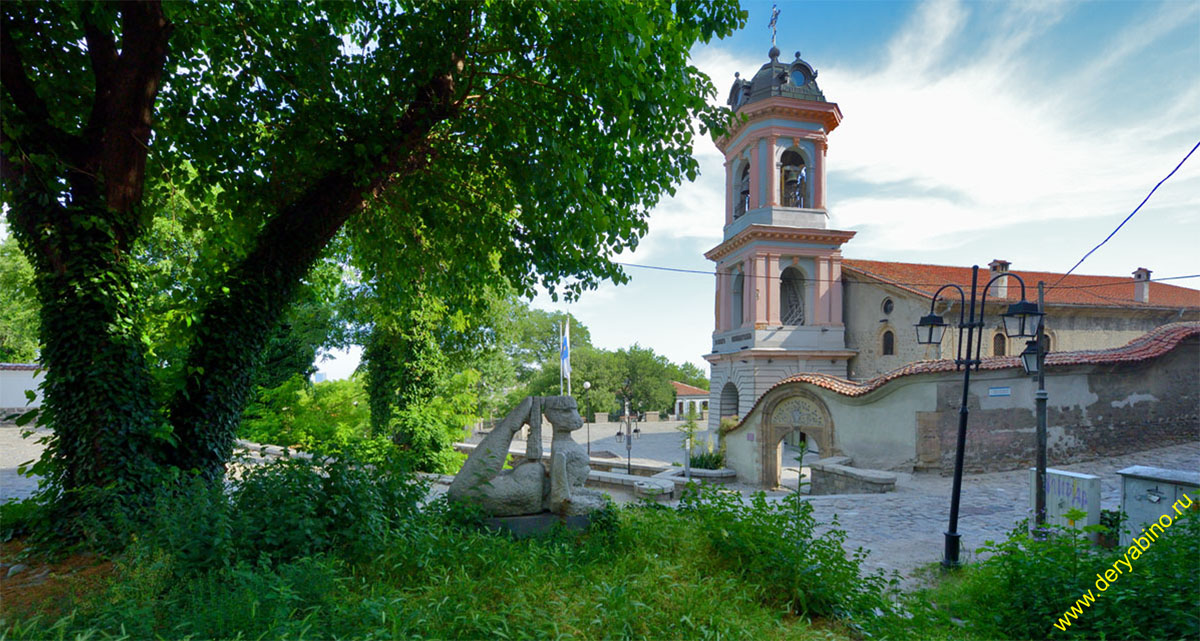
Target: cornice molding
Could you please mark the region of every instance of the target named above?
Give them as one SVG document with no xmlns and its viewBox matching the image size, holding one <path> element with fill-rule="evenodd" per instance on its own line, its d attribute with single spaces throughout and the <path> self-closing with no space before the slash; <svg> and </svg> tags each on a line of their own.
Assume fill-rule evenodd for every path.
<svg viewBox="0 0 1200 641">
<path fill-rule="evenodd" d="M 850 240 L 857 234 L 853 231 L 829 230 L 806 228 L 796 228 L 766 225 L 751 225 L 738 233 L 735 237 L 723 242 L 704 254 L 707 259 L 716 261 L 755 241 L 768 241 L 829 243 L 839 246 Z"/>
</svg>

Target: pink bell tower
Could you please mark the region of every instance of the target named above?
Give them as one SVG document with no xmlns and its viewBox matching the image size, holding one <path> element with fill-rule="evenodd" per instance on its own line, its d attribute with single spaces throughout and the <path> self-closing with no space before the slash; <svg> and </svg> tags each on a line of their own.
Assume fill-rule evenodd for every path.
<svg viewBox="0 0 1200 641">
<path fill-rule="evenodd" d="M 728 133 L 715 142 L 725 156 L 726 190 L 723 242 L 704 255 L 716 265 L 715 325 L 711 353 L 704 356 L 711 365 L 710 429 L 715 429 L 723 416 L 743 416 L 771 385 L 797 372 L 820 372 L 846 377 L 848 359 L 855 353 L 846 349 L 842 316 L 841 245 L 851 239 L 855 232 L 827 229 L 825 178 L 827 137 L 843 118 L 837 104 L 827 101 L 816 83 L 817 72 L 797 54 L 792 62 L 779 62 L 779 49 L 772 47 L 767 62 L 749 82 L 736 76 L 727 102 L 737 115 Z"/>
</svg>

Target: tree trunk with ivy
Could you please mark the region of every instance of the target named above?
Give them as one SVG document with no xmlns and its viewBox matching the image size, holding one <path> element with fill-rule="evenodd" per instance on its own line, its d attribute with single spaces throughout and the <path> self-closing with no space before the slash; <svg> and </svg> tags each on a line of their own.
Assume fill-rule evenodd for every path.
<svg viewBox="0 0 1200 641">
<path fill-rule="evenodd" d="M 46 495 L 71 511 L 83 510 L 73 499 L 98 489 L 134 499 L 164 479 L 192 471 L 217 479 L 229 455 L 255 364 L 298 284 L 338 233 L 344 234 L 363 270 L 398 283 L 419 282 L 468 306 L 483 282 L 507 283 L 522 294 L 569 279 L 575 294 L 625 275 L 610 258 L 646 233 L 646 216 L 661 195 L 698 171 L 691 154 L 693 118 L 720 128 L 729 114 L 704 102 L 714 88 L 687 60 L 693 42 L 730 34 L 746 17 L 731 0 L 706 3 L 432 3 L 90 3 L 11 0 L 0 4 L 4 104 L 0 168 L 10 227 L 32 265 L 41 306 L 41 362 L 45 369 L 43 420 L 55 434 L 37 470 L 51 480 Z M 171 321 L 186 341 L 186 357 L 165 364 L 137 320 L 145 312 L 138 249 L 158 211 L 158 190 L 213 198 L 226 217 L 204 229 L 211 237 L 192 316 Z M 169 385 L 157 386 L 158 373 L 179 371 Z"/>
</svg>

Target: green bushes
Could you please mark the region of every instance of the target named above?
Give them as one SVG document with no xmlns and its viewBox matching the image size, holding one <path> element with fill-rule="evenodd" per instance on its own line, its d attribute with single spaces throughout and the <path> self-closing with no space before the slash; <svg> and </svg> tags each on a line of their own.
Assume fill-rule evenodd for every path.
<svg viewBox="0 0 1200 641">
<path fill-rule="evenodd" d="M 241 484 L 226 491 L 199 483 L 159 496 L 153 516 L 118 559 L 110 587 L 69 604 L 72 617 L 32 621 L 6 614 L 6 638 L 83 637 L 213 637 L 562 638 L 683 638 L 696 639 L 831 638 L 842 625 L 831 621 L 816 631 L 797 613 L 857 622 L 877 607 L 888 607 L 880 578 L 858 579 L 858 554 L 846 559 L 838 532 L 817 536 L 806 505 L 768 503 L 761 496 L 747 506 L 716 491 L 694 495 L 683 510 L 611 507 L 597 514 L 586 533 L 558 530 L 541 539 L 516 540 L 482 530 L 479 512 L 438 499 L 418 510 L 425 488 L 411 483 L 402 473 L 335 462 L 317 466 L 290 460 L 252 471 Z"/>
<path fill-rule="evenodd" d="M 696 453 L 692 452 L 690 459 L 691 468 L 714 470 L 722 469 L 725 464 L 724 450 L 707 450 Z"/>
<path fill-rule="evenodd" d="M 337 459 L 283 459 L 248 470 L 241 480 L 227 489 L 199 480 L 158 493 L 146 521 L 133 526 L 127 555 L 164 559 L 175 578 L 182 578 L 217 567 L 233 567 L 240 563 L 279 565 L 312 555 L 331 554 L 353 561 L 368 559 L 388 543 L 394 530 L 415 513 L 417 503 L 427 490 L 392 460 L 371 467 L 349 457 Z"/>
<path fill-rule="evenodd" d="M 993 555 L 976 566 L 964 568 L 962 577 L 930 595 L 949 615 L 963 619 L 970 631 L 982 638 L 1039 639 L 1052 638 L 1158 639 L 1200 638 L 1200 520 L 1193 512 L 1181 517 L 1131 563 L 1132 568 L 1102 591 L 1096 587 L 1097 575 L 1112 567 L 1117 558 L 1126 559 L 1127 546 L 1108 551 L 1092 545 L 1079 529 L 1061 528 L 1044 541 L 1030 536 L 1026 523 L 1018 527 L 1007 540 L 984 548 Z M 1064 631 L 1053 625 L 1090 589 L 1095 599 Z"/>
<path fill-rule="evenodd" d="M 862 576 L 860 564 L 867 554 L 860 549 L 848 555 L 844 549 L 845 533 L 835 526 L 818 535 L 811 504 L 792 494 L 778 501 L 769 501 L 764 493 L 756 493 L 747 504 L 739 494 L 724 491 L 711 486 L 703 486 L 683 497 L 679 509 L 691 514 L 719 563 L 758 587 L 761 595 L 770 605 L 781 606 L 801 615 L 842 619 L 858 625 L 870 625 L 873 617 L 892 610 L 891 596 L 895 579 L 890 580 L 879 573 Z"/>
</svg>

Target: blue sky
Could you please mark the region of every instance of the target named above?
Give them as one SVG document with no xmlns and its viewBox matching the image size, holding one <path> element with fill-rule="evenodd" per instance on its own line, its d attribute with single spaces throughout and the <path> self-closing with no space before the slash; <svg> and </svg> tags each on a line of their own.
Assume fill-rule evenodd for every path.
<svg viewBox="0 0 1200 641">
<path fill-rule="evenodd" d="M 1064 271 L 1102 240 L 1200 140 L 1200 2 L 933 2 L 781 2 L 777 44 L 788 60 L 797 49 L 819 72 L 818 82 L 828 99 L 839 104 L 845 119 L 830 136 L 827 158 L 830 226 L 859 232 L 843 249 L 846 257 L 957 265 L 985 264 L 995 257 L 1011 261 L 1015 269 Z M 707 367 L 702 357 L 711 343 L 714 279 L 710 276 L 628 269 L 632 282 L 622 286 L 605 285 L 570 306 L 570 311 L 590 328 L 594 345 L 613 349 L 639 342 L 673 359 Z M 1077 273 L 1129 276 L 1138 266 L 1152 269 L 1155 277 L 1200 273 L 1200 152 L 1188 162 L 1114 238 L 1080 267 Z M 703 175 L 660 204 L 637 251 L 619 256 L 625 262 L 712 271 L 702 254 L 720 242 L 723 219 L 722 158 L 711 141 L 701 140 L 695 151 Z M 770 2 L 748 2 L 748 27 L 730 38 L 694 48 L 693 62 L 713 79 L 719 101 L 724 99 L 736 70 L 749 77 L 768 59 Z M 330 377 L 345 376 L 358 361 L 353 355 L 321 364 Z M 546 309 L 566 309 L 541 295 L 533 304 Z M 1200 288 L 1200 279 L 1178 283 Z"/>
</svg>

